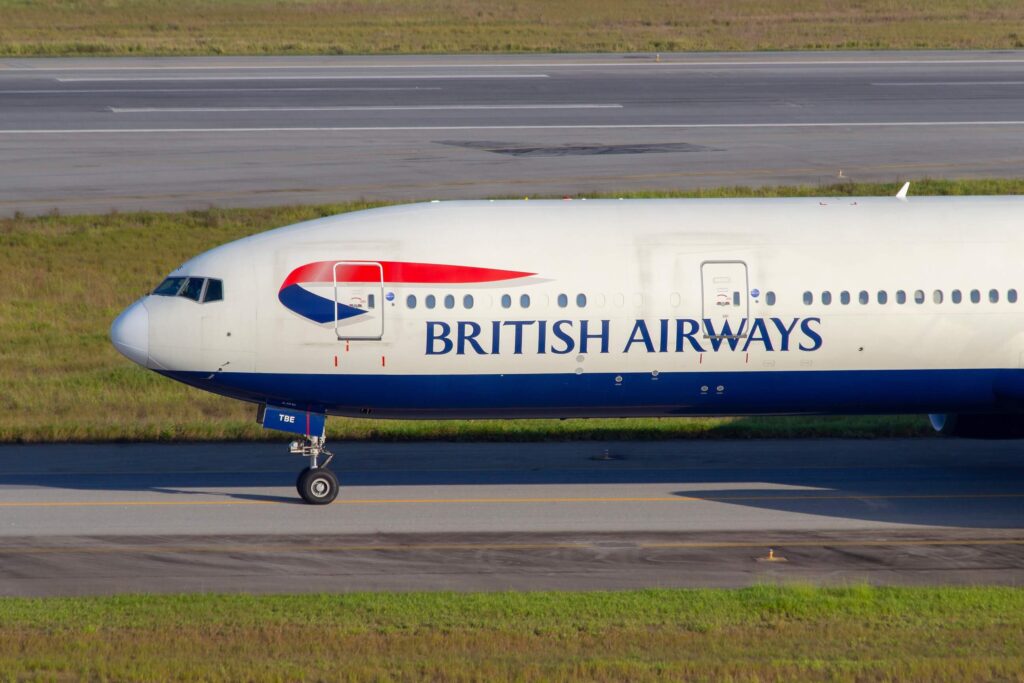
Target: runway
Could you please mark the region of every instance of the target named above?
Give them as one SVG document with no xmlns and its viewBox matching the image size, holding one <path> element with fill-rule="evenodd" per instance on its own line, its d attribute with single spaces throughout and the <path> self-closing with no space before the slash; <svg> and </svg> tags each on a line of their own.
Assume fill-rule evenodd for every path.
<svg viewBox="0 0 1024 683">
<path fill-rule="evenodd" d="M 487 444 L 459 443 L 340 444 L 335 469 L 343 483 L 340 498 L 327 508 L 299 504 L 293 482 L 302 462 L 274 444 L 4 446 L 0 450 L 0 595 L 31 595 L 185 591 L 288 592 L 374 590 L 477 590 L 749 585 L 756 582 L 1006 584 L 1024 583 L 1024 468 L 1020 441 L 916 440 L 809 440 Z"/>
<path fill-rule="evenodd" d="M 0 214 L 194 208 L 331 202 L 357 198 L 399 200 L 572 194 L 646 189 L 959 177 L 1018 176 L 1024 157 L 1024 53 L 1010 52 L 924 52 L 250 58 L 105 59 L 8 59 L 0 61 Z"/>
</svg>

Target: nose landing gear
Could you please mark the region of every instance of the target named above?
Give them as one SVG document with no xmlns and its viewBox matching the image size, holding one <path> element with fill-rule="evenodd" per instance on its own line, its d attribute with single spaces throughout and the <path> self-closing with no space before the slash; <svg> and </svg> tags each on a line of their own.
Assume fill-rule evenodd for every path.
<svg viewBox="0 0 1024 683">
<path fill-rule="evenodd" d="M 310 465 L 301 471 L 297 479 L 296 486 L 299 495 L 305 502 L 315 505 L 325 505 L 331 503 L 337 496 L 339 488 L 338 480 L 335 474 L 327 468 L 334 456 L 325 447 L 325 438 L 306 436 L 303 442 L 293 441 L 290 445 L 289 449 L 292 454 L 300 455 L 310 458 Z M 321 456 L 326 456 L 326 460 L 322 463 L 318 462 Z"/>
</svg>

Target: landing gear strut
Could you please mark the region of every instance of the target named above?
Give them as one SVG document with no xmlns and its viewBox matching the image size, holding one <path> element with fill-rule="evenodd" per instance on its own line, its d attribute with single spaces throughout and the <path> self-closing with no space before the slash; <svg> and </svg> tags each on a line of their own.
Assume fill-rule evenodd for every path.
<svg viewBox="0 0 1024 683">
<path fill-rule="evenodd" d="M 292 454 L 300 455 L 310 458 L 310 465 L 299 474 L 296 484 L 297 491 L 302 499 L 309 504 L 324 505 L 331 503 L 337 496 L 339 488 L 338 480 L 335 474 L 327 468 L 334 456 L 325 447 L 325 438 L 306 436 L 303 442 L 293 440 L 289 449 Z M 326 456 L 325 462 L 320 463 L 321 456 Z"/>
</svg>

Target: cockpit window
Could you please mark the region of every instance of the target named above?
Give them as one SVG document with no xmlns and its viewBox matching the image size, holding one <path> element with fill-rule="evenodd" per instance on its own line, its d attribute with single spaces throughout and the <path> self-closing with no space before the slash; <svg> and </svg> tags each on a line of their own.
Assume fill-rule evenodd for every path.
<svg viewBox="0 0 1024 683">
<path fill-rule="evenodd" d="M 198 302 L 202 301 L 204 303 L 223 300 L 223 286 L 221 280 L 198 277 L 172 277 L 164 280 L 157 288 L 153 290 L 152 295 L 161 296 L 180 296 Z"/>
<path fill-rule="evenodd" d="M 223 290 L 222 281 L 218 279 L 209 279 L 208 282 L 203 300 L 204 303 L 215 301 L 221 301 L 223 298 Z"/>
<path fill-rule="evenodd" d="M 179 295 L 194 301 L 199 302 L 201 297 L 204 282 L 204 278 L 189 278 Z"/>
<path fill-rule="evenodd" d="M 177 296 L 187 278 L 181 277 L 171 277 L 166 279 L 158 286 L 153 290 L 152 294 L 158 296 Z"/>
</svg>

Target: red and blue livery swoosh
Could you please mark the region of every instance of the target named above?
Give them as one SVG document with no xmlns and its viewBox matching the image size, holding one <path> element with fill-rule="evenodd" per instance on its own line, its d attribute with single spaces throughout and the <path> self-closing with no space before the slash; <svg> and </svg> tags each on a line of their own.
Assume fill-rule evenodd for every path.
<svg viewBox="0 0 1024 683">
<path fill-rule="evenodd" d="M 383 269 L 383 283 L 392 285 L 413 284 L 464 285 L 505 281 L 533 276 L 536 273 L 467 266 L 406 262 L 383 261 L 379 262 L 348 262 L 337 267 L 337 281 L 347 283 L 376 283 L 381 274 L 378 265 Z M 333 284 L 335 280 L 335 265 L 339 261 L 320 261 L 301 266 L 293 270 L 283 282 L 279 291 L 279 301 L 288 309 L 317 323 L 326 323 L 362 315 L 368 311 L 336 302 L 331 299 L 317 295 L 302 286 L 304 284 Z"/>
</svg>

